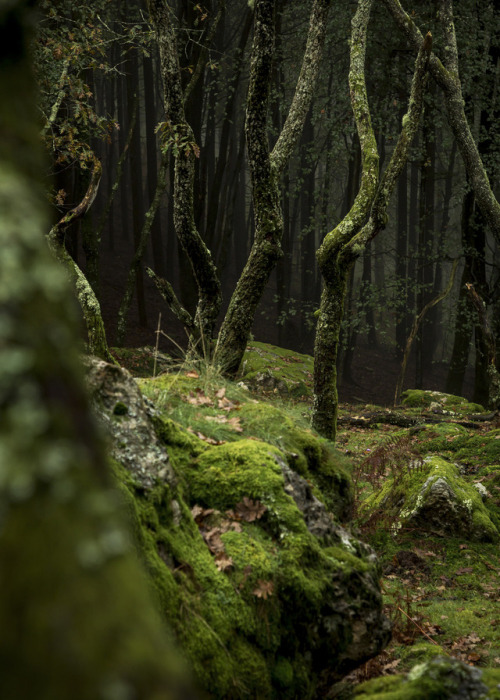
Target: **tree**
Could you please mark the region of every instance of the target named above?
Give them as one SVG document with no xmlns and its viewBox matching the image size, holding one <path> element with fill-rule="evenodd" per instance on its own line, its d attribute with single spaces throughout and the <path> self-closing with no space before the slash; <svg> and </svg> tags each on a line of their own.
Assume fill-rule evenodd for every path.
<svg viewBox="0 0 500 700">
<path fill-rule="evenodd" d="M 336 362 L 348 275 L 354 262 L 362 253 L 367 245 L 386 225 L 386 212 L 390 196 L 408 157 L 408 151 L 419 124 L 423 101 L 423 94 L 432 39 L 430 33 L 420 43 L 412 84 L 408 110 L 402 121 L 402 129 L 389 163 L 379 183 L 379 156 L 371 119 L 365 81 L 365 61 L 367 30 L 373 0 L 359 0 L 356 13 L 352 20 L 351 57 L 349 80 L 352 106 L 357 126 L 362 156 L 362 170 L 360 187 L 351 210 L 333 230 L 326 235 L 317 253 L 318 262 L 324 282 L 316 334 L 315 349 L 313 425 L 320 434 L 331 439 L 335 439 L 338 404 Z"/>
<path fill-rule="evenodd" d="M 255 220 L 255 236 L 248 260 L 233 293 L 217 339 L 213 360 L 228 376 L 234 376 L 238 369 L 245 350 L 258 303 L 270 274 L 281 254 L 283 227 L 279 185 L 279 179 L 300 136 L 312 98 L 324 40 L 329 0 L 313 0 L 308 36 L 300 73 L 288 115 L 274 148 L 270 151 L 267 129 L 268 107 L 275 39 L 275 22 L 274 3 L 270 0 L 255 0 L 254 33 L 245 129 L 252 182 L 252 197 Z M 198 306 L 193 320 L 183 309 L 182 317 L 201 340 L 205 353 L 210 354 L 209 347 L 220 306 L 220 287 L 212 257 L 195 226 L 193 197 L 194 163 L 198 148 L 186 119 L 178 54 L 170 9 L 164 0 L 149 0 L 149 7 L 160 50 L 166 117 L 164 142 L 172 148 L 175 161 L 174 221 L 178 237 L 191 262 L 199 293 Z M 170 284 L 157 280 L 158 287 L 177 310 L 179 306 Z"/>
<path fill-rule="evenodd" d="M 104 450 L 91 417 L 80 369 L 77 314 L 64 272 L 49 253 L 44 235 L 49 222 L 40 185 L 42 166 L 26 27 L 36 24 L 32 1 L 13 0 L 0 8 L 0 91 L 10 99 L 0 101 L 0 246 L 0 506 L 2 525 L 0 532 L 0 684 L 2 697 L 52 700 L 124 697 L 161 698 L 186 698 L 171 650 L 148 591 L 146 580 L 131 549 L 108 472 Z"/>
</svg>

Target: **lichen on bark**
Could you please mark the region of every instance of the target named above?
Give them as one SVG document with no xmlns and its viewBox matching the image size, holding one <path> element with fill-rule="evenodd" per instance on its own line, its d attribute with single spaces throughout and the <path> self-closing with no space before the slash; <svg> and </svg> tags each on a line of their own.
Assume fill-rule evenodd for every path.
<svg viewBox="0 0 500 700">
<path fill-rule="evenodd" d="M 66 276 L 49 251 L 43 235 L 48 223 L 39 181 L 42 170 L 34 91 L 30 72 L 25 27 L 35 23 L 31 2 L 12 1 L 0 11 L 0 35 L 12 34 L 18 40 L 1 44 L 0 55 L 0 93 L 13 99 L 0 101 L 0 123 L 10 123 L 9 138 L 0 137 L 0 382 L 0 680 L 2 697 L 51 700 L 128 697 L 178 699 L 188 696 L 180 687 L 170 646 L 123 525 L 115 489 L 111 487 L 103 446 L 91 417 L 79 367 L 78 318 Z M 20 109 L 12 120 L 13 104 Z"/>
<path fill-rule="evenodd" d="M 313 0 L 307 39 L 300 73 L 290 108 L 284 125 L 273 150 L 269 150 L 267 127 L 267 113 L 274 48 L 274 21 L 275 3 L 270 0 L 255 0 L 254 35 L 246 113 L 245 129 L 252 184 L 252 192 L 255 222 L 255 236 L 250 255 L 233 294 L 219 333 L 215 353 L 215 361 L 226 375 L 234 376 L 238 370 L 245 351 L 257 307 L 270 274 L 282 254 L 281 245 L 283 225 L 280 197 L 279 178 L 300 136 L 312 97 L 321 59 L 330 0 Z"/>
<path fill-rule="evenodd" d="M 324 283 L 316 332 L 315 349 L 313 425 L 318 432 L 327 438 L 335 439 L 338 403 L 336 363 L 346 284 L 352 265 L 370 240 L 376 236 L 386 225 L 388 203 L 398 177 L 407 160 L 409 148 L 418 128 L 420 120 L 432 39 L 430 34 L 421 42 L 414 71 L 408 109 L 399 138 L 388 165 L 379 183 L 378 176 L 378 152 L 371 120 L 365 81 L 365 64 L 366 40 L 372 0 L 359 0 L 357 10 L 352 21 L 351 54 L 349 81 L 352 107 L 357 127 L 362 156 L 362 173 L 360 187 L 352 208 L 343 220 L 325 238 L 316 254 Z"/>
</svg>

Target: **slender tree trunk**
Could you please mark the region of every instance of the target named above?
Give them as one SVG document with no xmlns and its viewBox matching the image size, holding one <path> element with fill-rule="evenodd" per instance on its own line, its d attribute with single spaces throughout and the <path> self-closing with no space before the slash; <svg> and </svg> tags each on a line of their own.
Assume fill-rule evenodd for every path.
<svg viewBox="0 0 500 700">
<path fill-rule="evenodd" d="M 336 365 L 338 341 L 347 274 L 354 261 L 363 251 L 367 244 L 385 227 L 389 197 L 407 160 L 409 148 L 417 130 L 420 121 L 427 68 L 433 38 L 428 34 L 421 45 L 415 66 L 408 111 L 403 120 L 401 133 L 388 165 L 379 184 L 378 175 L 379 157 L 374 132 L 372 128 L 365 81 L 365 57 L 367 29 L 373 0 L 359 0 L 357 10 L 352 21 L 350 79 L 351 101 L 360 140 L 363 166 L 360 188 L 353 206 L 348 214 L 333 231 L 326 236 L 318 252 L 318 261 L 324 282 L 324 288 L 316 333 L 314 383 L 313 427 L 324 436 L 331 439 L 335 439 L 338 402 L 336 383 Z"/>
<path fill-rule="evenodd" d="M 227 375 L 234 376 L 238 369 L 245 350 L 257 307 L 270 274 L 282 254 L 281 245 L 283 223 L 280 196 L 279 179 L 300 136 L 312 98 L 320 61 L 326 28 L 329 0 L 314 0 L 312 8 L 306 47 L 301 70 L 292 102 L 285 124 L 271 154 L 269 150 L 267 128 L 267 110 L 274 49 L 274 3 L 270 0 L 255 0 L 254 37 L 245 127 L 252 183 L 252 192 L 255 221 L 255 238 L 249 258 L 235 289 L 219 333 L 215 354 L 215 361 Z"/>
<path fill-rule="evenodd" d="M 195 223 L 195 203 L 194 198 L 195 164 L 196 156 L 199 151 L 192 129 L 186 120 L 177 45 L 168 4 L 159 0 L 147 0 L 159 47 L 166 116 L 164 139 L 164 149 L 171 145 L 174 150 L 174 225 L 178 239 L 189 258 L 198 289 L 198 301 L 195 315 L 196 323 L 203 345 L 199 350 L 209 355 L 214 326 L 220 308 L 221 300 L 220 284 L 210 252 L 198 233 Z"/>
</svg>

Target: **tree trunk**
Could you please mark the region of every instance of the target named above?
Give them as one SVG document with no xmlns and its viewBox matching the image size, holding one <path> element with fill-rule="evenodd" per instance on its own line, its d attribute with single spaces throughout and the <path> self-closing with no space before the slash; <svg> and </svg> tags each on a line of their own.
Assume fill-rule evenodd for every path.
<svg viewBox="0 0 500 700">
<path fill-rule="evenodd" d="M 338 400 L 336 385 L 336 357 L 346 280 L 349 268 L 371 240 L 385 227 L 388 202 L 400 174 L 407 161 L 409 148 L 420 123 L 427 67 L 433 39 L 429 33 L 421 45 L 415 66 L 408 111 L 403 119 L 401 133 L 388 165 L 379 184 L 378 177 L 379 155 L 370 116 L 365 80 L 365 60 L 367 29 L 373 0 L 359 0 L 357 10 L 352 20 L 351 59 L 349 78 L 351 101 L 359 136 L 363 164 L 360 188 L 353 206 L 348 214 L 332 232 L 327 235 L 318 251 L 318 261 L 325 284 L 317 327 L 315 351 L 313 426 L 325 437 L 335 439 Z"/>
<path fill-rule="evenodd" d="M 0 11 L 0 33 L 17 39 L 3 42 L 0 51 L 0 93 L 10 98 L 0 101 L 0 122 L 9 128 L 0 136 L 0 304 L 3 322 L 0 326 L 0 434 L 2 477 L 0 488 L 1 527 L 0 532 L 0 645 L 2 697 L 14 699 L 35 698 L 42 700 L 85 700 L 118 694 L 148 700 L 185 698 L 190 691 L 180 689 L 172 651 L 150 595 L 145 577 L 129 544 L 101 442 L 91 416 L 80 373 L 78 325 L 72 296 L 64 273 L 47 250 L 43 234 L 48 222 L 39 184 L 42 172 L 35 95 L 28 65 L 30 53 L 23 38 L 24 26 L 35 26 L 38 17 L 27 9 L 32 3 L 14 1 Z"/>
<path fill-rule="evenodd" d="M 237 372 L 246 347 L 257 307 L 270 274 L 282 254 L 281 245 L 283 225 L 280 197 L 279 179 L 301 134 L 306 116 L 311 103 L 325 36 L 329 0 L 314 0 L 310 20 L 308 36 L 301 69 L 292 103 L 285 123 L 271 154 L 269 150 L 267 127 L 267 113 L 274 47 L 275 30 L 274 7 L 272 0 L 255 0 L 254 36 L 245 126 L 252 184 L 252 193 L 255 221 L 255 238 L 250 255 L 232 297 L 219 333 L 215 354 L 215 361 L 228 376 L 234 376 Z"/>
</svg>

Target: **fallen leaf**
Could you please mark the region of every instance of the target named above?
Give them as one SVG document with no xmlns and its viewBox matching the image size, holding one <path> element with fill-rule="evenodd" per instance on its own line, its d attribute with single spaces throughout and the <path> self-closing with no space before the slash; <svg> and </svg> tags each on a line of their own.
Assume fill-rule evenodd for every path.
<svg viewBox="0 0 500 700">
<path fill-rule="evenodd" d="M 221 551 L 216 554 L 214 559 L 217 569 L 222 572 L 226 572 L 234 566 L 232 558 L 223 551 Z"/>
<path fill-rule="evenodd" d="M 199 378 L 199 374 L 196 371 L 192 370 L 185 373 L 185 376 L 191 378 Z"/>
<path fill-rule="evenodd" d="M 252 592 L 253 595 L 259 598 L 266 599 L 272 595 L 274 589 L 274 585 L 272 581 L 265 581 L 258 578 L 257 586 Z"/>
<path fill-rule="evenodd" d="M 212 406 L 213 404 L 212 400 L 207 396 L 206 396 L 202 390 L 197 390 L 196 394 L 192 391 L 186 396 L 185 400 L 192 405 L 207 406 Z"/>
<path fill-rule="evenodd" d="M 241 502 L 236 505 L 236 512 L 241 519 L 247 522 L 253 522 L 261 518 L 267 510 L 266 506 L 259 501 L 254 501 L 245 496 Z"/>
<path fill-rule="evenodd" d="M 201 523 L 205 518 L 214 513 L 214 509 L 210 508 L 206 509 L 197 504 L 195 504 L 191 510 L 191 513 L 196 523 Z"/>
<path fill-rule="evenodd" d="M 237 432 L 243 432 L 243 429 L 240 423 L 240 418 L 236 416 L 227 420 L 227 425 Z"/>
<path fill-rule="evenodd" d="M 202 533 L 205 541 L 207 545 L 212 553 L 222 552 L 224 549 L 224 545 L 220 537 L 221 533 L 221 529 L 218 527 L 216 527 L 207 532 Z"/>
<path fill-rule="evenodd" d="M 225 395 L 226 391 L 226 389 L 227 388 L 223 387 L 217 391 L 215 395 L 218 399 L 223 399 Z"/>
<path fill-rule="evenodd" d="M 455 575 L 459 575 L 468 574 L 473 572 L 473 567 L 465 567 L 458 569 L 455 571 Z"/>
</svg>

